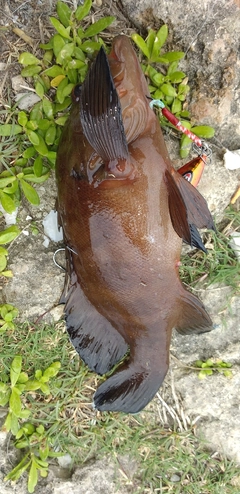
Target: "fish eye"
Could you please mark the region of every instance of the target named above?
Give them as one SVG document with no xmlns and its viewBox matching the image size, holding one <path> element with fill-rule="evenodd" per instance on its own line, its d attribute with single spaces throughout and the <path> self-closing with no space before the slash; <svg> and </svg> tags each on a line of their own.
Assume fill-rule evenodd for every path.
<svg viewBox="0 0 240 494">
<path fill-rule="evenodd" d="M 79 84 L 75 86 L 72 91 L 72 99 L 74 102 L 78 102 L 80 98 L 81 90 L 81 84 Z"/>
</svg>

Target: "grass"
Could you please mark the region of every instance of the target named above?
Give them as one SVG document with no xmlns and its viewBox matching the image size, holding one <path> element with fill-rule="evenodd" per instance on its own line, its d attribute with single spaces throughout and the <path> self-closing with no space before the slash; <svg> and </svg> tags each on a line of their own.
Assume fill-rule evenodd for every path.
<svg viewBox="0 0 240 494">
<path fill-rule="evenodd" d="M 230 235 L 234 232 L 240 232 L 240 213 L 239 206 L 231 206 L 225 211 L 224 218 L 217 232 L 218 233 L 210 232 L 206 233 L 205 244 L 208 250 L 207 254 L 194 250 L 183 256 L 181 260 L 182 264 L 180 271 L 182 281 L 187 285 L 194 288 L 197 284 L 202 287 L 206 287 L 213 284 L 222 284 L 232 287 L 231 296 L 232 296 L 240 293 L 240 277 L 239 262 L 234 252 L 229 244 L 230 240 Z"/>
<path fill-rule="evenodd" d="M 64 452 L 68 451 L 80 464 L 92 459 L 108 456 L 114 461 L 121 474 L 120 484 L 128 488 L 130 493 L 157 493 L 172 492 L 176 494 L 229 494 L 239 493 L 239 486 L 233 486 L 238 470 L 234 464 L 219 455 L 208 451 L 205 444 L 194 436 L 194 428 L 187 417 L 181 417 L 177 402 L 167 406 L 172 417 L 178 415 L 178 421 L 174 420 L 175 425 L 169 426 L 170 420 L 163 401 L 156 398 L 143 412 L 132 416 L 119 413 L 100 413 L 93 409 L 91 404 L 93 393 L 102 378 L 88 371 L 85 365 L 81 362 L 70 344 L 62 322 L 54 326 L 20 325 L 15 332 L 6 332 L 0 344 L 0 370 L 1 376 L 8 372 L 13 356 L 19 354 L 23 359 L 23 369 L 30 377 L 39 368 L 44 369 L 55 361 L 61 361 L 61 371 L 50 383 L 51 394 L 46 397 L 39 391 L 28 393 L 24 398 L 24 406 L 31 410 L 31 424 L 44 426 L 53 448 Z M 135 464 L 134 475 L 123 466 L 125 457 Z"/>
</svg>

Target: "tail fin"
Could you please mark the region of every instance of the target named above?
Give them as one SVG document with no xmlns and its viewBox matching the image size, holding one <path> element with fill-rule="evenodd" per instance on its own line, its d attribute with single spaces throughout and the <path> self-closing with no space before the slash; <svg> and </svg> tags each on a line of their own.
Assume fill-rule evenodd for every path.
<svg viewBox="0 0 240 494">
<path fill-rule="evenodd" d="M 142 410 L 152 399 L 161 385 L 168 370 L 168 362 L 161 362 L 161 367 L 159 370 L 159 363 L 157 364 L 158 370 L 152 368 L 148 369 L 143 367 L 139 363 L 135 363 L 130 361 L 129 364 L 125 364 L 120 370 L 116 372 L 103 383 L 97 390 L 94 396 L 94 404 L 97 409 L 101 411 L 119 411 L 127 413 L 136 413 Z"/>
<path fill-rule="evenodd" d="M 211 319 L 205 309 L 201 301 L 195 296 L 191 293 L 184 289 L 180 299 L 178 301 L 179 305 L 181 305 L 181 310 L 180 314 L 178 318 L 178 322 L 175 328 L 179 333 L 183 335 L 192 334 L 199 334 L 213 330 Z"/>
</svg>

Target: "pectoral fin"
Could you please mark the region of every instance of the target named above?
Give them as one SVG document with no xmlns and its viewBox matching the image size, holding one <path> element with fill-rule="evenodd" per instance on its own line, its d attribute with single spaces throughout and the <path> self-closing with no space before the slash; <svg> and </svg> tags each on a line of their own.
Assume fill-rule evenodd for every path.
<svg viewBox="0 0 240 494">
<path fill-rule="evenodd" d="M 177 234 L 187 243 L 192 246 L 207 252 L 205 248 L 197 228 L 201 228 L 205 227 L 214 229 L 213 221 L 206 202 L 199 192 L 186 180 L 181 175 L 173 171 L 171 174 L 167 169 L 165 175 L 169 198 L 169 210 L 173 226 Z"/>
<path fill-rule="evenodd" d="M 87 76 L 82 86 L 80 98 L 80 116 L 83 132 L 91 145 L 99 156 L 106 162 L 116 159 L 128 160 L 128 148 L 122 120 L 121 106 L 111 73 L 108 60 L 105 52 L 103 46 L 91 66 Z"/>
</svg>

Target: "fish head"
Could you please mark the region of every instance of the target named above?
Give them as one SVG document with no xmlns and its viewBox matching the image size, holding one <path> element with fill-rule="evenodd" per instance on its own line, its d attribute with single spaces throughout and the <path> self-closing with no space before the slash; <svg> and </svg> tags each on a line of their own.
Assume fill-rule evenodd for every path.
<svg viewBox="0 0 240 494">
<path fill-rule="evenodd" d="M 142 71 L 139 61 L 129 38 L 124 35 L 119 35 L 113 39 L 112 48 L 108 57 L 111 72 L 113 79 L 120 101 L 122 111 L 123 123 L 128 144 L 135 140 L 138 136 L 148 132 L 152 129 L 154 132 L 156 125 L 156 118 L 153 111 L 149 108 L 149 101 L 150 95 L 147 82 Z"/>
</svg>

